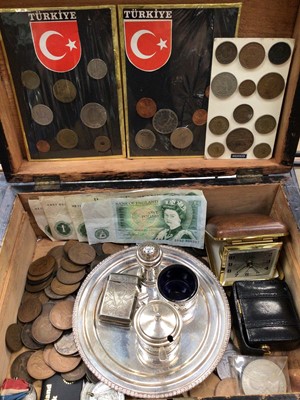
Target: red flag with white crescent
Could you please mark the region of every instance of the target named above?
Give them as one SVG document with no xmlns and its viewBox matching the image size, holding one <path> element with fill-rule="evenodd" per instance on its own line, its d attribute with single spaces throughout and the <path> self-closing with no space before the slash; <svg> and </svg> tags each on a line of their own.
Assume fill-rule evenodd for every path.
<svg viewBox="0 0 300 400">
<path fill-rule="evenodd" d="M 30 22 L 30 25 L 33 42 L 36 55 L 40 62 L 48 69 L 60 73 L 69 71 L 75 68 L 79 62 L 81 57 L 81 45 L 78 30 L 77 20 L 65 20 L 63 21 L 52 21 Z"/>
<path fill-rule="evenodd" d="M 124 20 L 124 26 L 125 44 L 126 54 L 130 62 L 137 68 L 143 71 L 150 72 L 157 70 L 164 66 L 166 64 L 170 57 L 172 49 L 172 20 L 168 19 L 152 20 Z"/>
</svg>

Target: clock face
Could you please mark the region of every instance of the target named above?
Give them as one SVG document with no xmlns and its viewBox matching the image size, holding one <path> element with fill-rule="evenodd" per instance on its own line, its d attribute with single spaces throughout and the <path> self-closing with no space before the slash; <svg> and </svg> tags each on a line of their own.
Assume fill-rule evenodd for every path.
<svg viewBox="0 0 300 400">
<path fill-rule="evenodd" d="M 272 278 L 274 275 L 275 269 L 279 254 L 279 250 L 282 244 L 276 243 L 277 246 L 272 248 L 269 247 L 265 248 L 232 248 L 228 247 L 224 249 L 224 255 L 225 259 L 224 264 L 224 278 L 225 282 L 233 282 L 239 280 L 246 280 L 265 279 Z"/>
</svg>

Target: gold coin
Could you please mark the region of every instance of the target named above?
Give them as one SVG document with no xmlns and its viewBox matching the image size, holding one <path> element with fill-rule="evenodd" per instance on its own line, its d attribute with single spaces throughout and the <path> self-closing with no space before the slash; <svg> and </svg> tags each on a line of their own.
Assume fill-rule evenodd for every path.
<svg viewBox="0 0 300 400">
<path fill-rule="evenodd" d="M 29 357 L 29 358 L 27 362 L 27 368 L 29 375 L 35 379 L 40 380 L 46 379 L 49 378 L 55 374 L 55 371 L 45 363 L 43 356 L 43 350 L 39 350 L 35 352 Z"/>
<path fill-rule="evenodd" d="M 265 134 L 269 133 L 275 129 L 277 123 L 276 122 L 275 118 L 271 115 L 263 115 L 256 120 L 255 124 L 255 128 L 257 132 L 261 134 Z"/>
<path fill-rule="evenodd" d="M 261 78 L 258 83 L 257 88 L 259 94 L 263 99 L 267 99 L 268 100 L 273 99 L 279 96 L 283 91 L 285 86 L 285 82 L 283 77 L 278 73 L 268 73 Z"/>
<path fill-rule="evenodd" d="M 38 88 L 40 84 L 40 79 L 37 73 L 31 70 L 26 70 L 21 73 L 21 79 L 23 86 L 27 88 L 28 89 L 33 90 Z"/>
<path fill-rule="evenodd" d="M 154 133 L 154 132 L 149 129 L 142 129 L 138 131 L 135 137 L 135 142 L 140 149 L 152 149 L 156 142 L 156 137 Z"/>
<path fill-rule="evenodd" d="M 238 88 L 239 92 L 242 96 L 247 97 L 251 95 L 255 92 L 256 88 L 256 85 L 252 80 L 248 79 L 241 82 Z"/>
<path fill-rule="evenodd" d="M 70 81 L 66 79 L 61 79 L 57 81 L 56 81 L 53 86 L 53 93 L 56 99 L 63 103 L 69 103 L 76 99 L 77 91 L 75 85 Z"/>
<path fill-rule="evenodd" d="M 257 42 L 250 42 L 245 45 L 240 51 L 239 55 L 239 59 L 240 63 L 244 68 L 251 69 L 257 68 L 262 63 L 265 58 L 265 50 L 263 46 L 259 43 Z"/>
<path fill-rule="evenodd" d="M 256 145 L 253 150 L 254 156 L 257 158 L 265 158 L 269 156 L 271 154 L 272 150 L 270 145 L 266 143 L 261 143 L 257 145 Z"/>
<path fill-rule="evenodd" d="M 191 130 L 189 128 L 185 127 L 179 127 L 174 130 L 171 135 L 170 138 L 171 143 L 175 148 L 180 149 L 184 149 L 188 147 L 192 144 L 193 140 L 193 134 Z"/>
<path fill-rule="evenodd" d="M 241 104 L 234 109 L 233 113 L 233 117 L 237 123 L 238 122 L 240 124 L 246 123 L 250 121 L 253 116 L 254 112 L 252 107 L 250 105 L 246 104 Z"/>
<path fill-rule="evenodd" d="M 207 149 L 208 154 L 212 157 L 220 157 L 224 154 L 225 148 L 225 147 L 222 143 L 216 142 L 214 142 L 209 145 Z"/>
<path fill-rule="evenodd" d="M 111 147 L 111 143 L 110 139 L 106 136 L 100 135 L 102 136 L 97 136 L 94 141 L 94 146 L 96 150 L 96 151 L 100 152 L 104 152 L 108 151 Z"/>
<path fill-rule="evenodd" d="M 212 133 L 216 135 L 221 135 L 225 133 L 228 129 L 229 127 L 229 123 L 228 119 L 222 116 L 215 116 L 209 123 L 209 128 Z"/>
<path fill-rule="evenodd" d="M 49 145 L 48 141 L 44 140 L 38 140 L 36 143 L 36 147 L 39 152 L 46 153 L 50 151 L 50 143 Z"/>
<path fill-rule="evenodd" d="M 143 118 L 149 118 L 153 117 L 157 110 L 157 106 L 154 100 L 150 98 L 144 97 L 140 99 L 139 99 L 137 103 L 136 104 L 136 110 L 138 115 Z"/>
<path fill-rule="evenodd" d="M 57 134 L 56 139 L 60 146 L 67 149 L 71 149 L 76 147 L 78 143 L 78 136 L 76 132 L 70 129 L 64 128 L 66 129 L 61 129 Z"/>
<path fill-rule="evenodd" d="M 96 256 L 96 252 L 94 248 L 90 245 L 86 243 L 82 243 L 78 242 L 78 243 L 71 247 L 68 252 L 68 256 L 70 260 L 77 264 L 82 265 L 86 265 L 90 263 L 94 260 Z"/>
<path fill-rule="evenodd" d="M 236 129 L 235 129 L 229 133 L 226 139 L 226 144 L 229 150 L 234 153 L 241 153 L 247 151 L 252 145 L 254 141 L 254 137 L 251 131 L 247 129 L 243 128 L 238 128 Z"/>
<path fill-rule="evenodd" d="M 207 111 L 204 109 L 199 109 L 195 111 L 192 116 L 192 120 L 195 125 L 200 126 L 205 125 L 207 121 Z"/>
</svg>

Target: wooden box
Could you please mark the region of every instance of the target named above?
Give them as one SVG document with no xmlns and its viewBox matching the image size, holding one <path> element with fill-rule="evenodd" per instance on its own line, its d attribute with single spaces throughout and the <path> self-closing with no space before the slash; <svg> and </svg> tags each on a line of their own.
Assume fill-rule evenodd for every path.
<svg viewBox="0 0 300 400">
<path fill-rule="evenodd" d="M 286 239 L 280 261 L 287 282 L 290 287 L 300 315 L 300 215 L 299 210 L 300 198 L 298 186 L 290 175 L 298 142 L 300 127 L 299 109 L 300 103 L 300 86 L 298 82 L 300 66 L 300 0 L 289 0 L 284 4 L 280 1 L 241 0 L 242 4 L 238 37 L 252 37 L 295 38 L 295 46 L 274 153 L 272 159 L 248 160 L 241 159 L 225 160 L 207 160 L 202 157 L 179 159 L 130 159 L 126 158 L 109 160 L 97 159 L 89 160 L 29 161 L 26 156 L 17 110 L 7 68 L 3 54 L 0 54 L 0 79 L 1 162 L 7 181 L 12 185 L 4 188 L 4 195 L 0 209 L 2 221 L 0 263 L 0 352 L 1 356 L 0 371 L 0 382 L 8 375 L 11 356 L 5 345 L 5 333 L 8 326 L 15 321 L 25 285 L 27 271 L 31 261 L 45 254 L 51 247 L 57 246 L 61 242 L 53 242 L 42 236 L 30 212 L 28 201 L 42 195 L 73 193 L 114 192 L 146 187 L 173 187 L 202 189 L 207 200 L 207 217 L 224 214 L 251 213 L 259 213 L 275 216 L 286 224 L 290 234 Z M 34 0 L 2 0 L 1 8 L 17 9 L 38 8 L 38 3 Z M 43 7 L 74 7 L 74 3 L 67 0 L 47 1 L 43 3 Z M 96 6 L 98 2 L 91 0 L 84 2 L 84 6 Z M 114 0 L 110 4 L 119 4 Z M 144 0 L 144 4 L 152 4 Z"/>
</svg>

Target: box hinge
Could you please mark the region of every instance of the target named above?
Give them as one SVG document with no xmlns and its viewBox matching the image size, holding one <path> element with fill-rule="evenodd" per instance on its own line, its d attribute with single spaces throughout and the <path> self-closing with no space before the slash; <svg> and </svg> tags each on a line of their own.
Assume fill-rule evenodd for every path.
<svg viewBox="0 0 300 400">
<path fill-rule="evenodd" d="M 59 176 L 41 176 L 37 177 L 34 177 L 34 191 L 55 191 L 60 189 L 61 187 L 61 182 Z"/>
<path fill-rule="evenodd" d="M 241 184 L 254 183 L 258 183 L 262 181 L 263 179 L 263 174 L 262 174 L 260 169 L 256 170 L 257 169 L 242 169 L 237 172 L 236 177 L 237 182 Z"/>
</svg>

